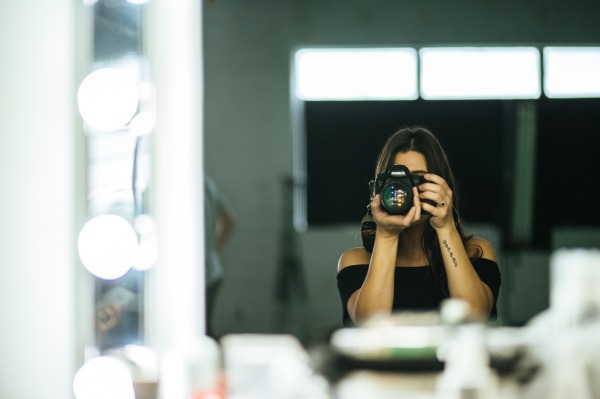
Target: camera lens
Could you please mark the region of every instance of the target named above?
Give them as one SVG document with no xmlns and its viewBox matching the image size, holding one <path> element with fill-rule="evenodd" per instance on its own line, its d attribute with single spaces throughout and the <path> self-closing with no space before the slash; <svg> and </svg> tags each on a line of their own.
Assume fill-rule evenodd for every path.
<svg viewBox="0 0 600 399">
<path fill-rule="evenodd" d="M 394 183 L 390 183 L 383 188 L 381 194 L 381 199 L 383 208 L 390 213 L 396 214 L 400 214 L 409 209 L 412 203 L 412 193 L 410 188 L 405 185 Z"/>
</svg>

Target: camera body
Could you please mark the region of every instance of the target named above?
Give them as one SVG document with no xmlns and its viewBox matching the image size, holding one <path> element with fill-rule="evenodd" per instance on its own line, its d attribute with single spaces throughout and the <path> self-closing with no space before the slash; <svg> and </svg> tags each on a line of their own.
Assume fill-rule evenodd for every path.
<svg viewBox="0 0 600 399">
<path fill-rule="evenodd" d="M 423 176 L 411 174 L 406 165 L 393 165 L 387 172 L 378 174 L 373 185 L 373 195 L 380 194 L 382 208 L 387 212 L 391 214 L 406 214 L 413 205 L 414 199 L 412 188 L 420 185 L 428 181 Z M 435 206 L 437 206 L 432 200 L 421 200 Z M 423 210 L 421 214 L 430 214 Z"/>
</svg>

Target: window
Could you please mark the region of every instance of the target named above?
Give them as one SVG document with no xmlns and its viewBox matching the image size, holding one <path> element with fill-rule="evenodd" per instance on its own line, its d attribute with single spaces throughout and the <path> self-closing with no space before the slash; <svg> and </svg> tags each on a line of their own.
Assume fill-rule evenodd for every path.
<svg viewBox="0 0 600 399">
<path fill-rule="evenodd" d="M 296 70 L 295 79 L 295 92 L 297 97 L 303 100 L 412 100 L 418 98 L 417 85 L 417 53 L 415 49 L 407 48 L 375 48 L 371 49 L 309 49 L 299 50 L 296 54 L 295 66 Z"/>
<path fill-rule="evenodd" d="M 369 201 L 368 183 L 373 177 L 377 153 L 389 135 L 402 126 L 416 124 L 431 128 L 441 140 L 453 166 L 459 186 L 462 216 L 467 223 L 492 223 L 506 229 L 511 217 L 515 146 L 518 140 L 515 131 L 516 110 L 520 100 L 529 99 L 536 104 L 535 183 L 533 208 L 535 247 L 547 247 L 553 227 L 561 225 L 597 225 L 600 221 L 600 214 L 590 214 L 584 204 L 595 196 L 587 182 L 598 180 L 600 171 L 595 162 L 595 150 L 599 145 L 600 129 L 596 123 L 595 113 L 600 106 L 600 95 L 581 91 L 596 84 L 600 70 L 599 57 L 593 53 L 584 56 L 575 48 L 544 48 L 542 71 L 540 51 L 534 48 L 517 47 L 505 54 L 506 48 L 426 48 L 419 51 L 417 97 L 409 101 L 360 96 L 344 98 L 330 91 L 326 96 L 308 96 L 297 84 L 295 93 L 299 96 L 297 139 L 300 149 L 296 155 L 303 160 L 296 165 L 300 175 L 306 176 L 306 187 L 301 188 L 303 226 L 351 225 L 357 227 Z M 577 196 L 564 196 L 555 201 L 555 188 L 567 189 L 574 183 L 578 187 Z M 482 90 L 489 80 L 504 83 L 486 94 Z M 573 57 L 576 65 L 556 64 L 557 59 Z M 573 76 L 591 73 L 584 86 Z M 355 73 L 344 81 L 349 85 L 359 80 L 360 74 Z M 507 64 L 498 59 L 500 53 L 513 59 Z M 296 84 L 311 77 L 296 75 Z M 553 98 L 556 96 L 573 96 L 598 98 Z M 567 77 L 559 84 L 553 81 L 558 76 Z M 575 142 L 575 147 L 566 149 L 565 143 Z M 486 73 L 475 77 L 478 68 Z M 542 83 L 546 96 L 541 98 Z M 453 80 L 450 85 L 443 86 L 447 80 Z"/>
<path fill-rule="evenodd" d="M 544 91 L 547 97 L 551 98 L 600 97 L 600 47 L 545 47 L 543 51 L 544 61 Z"/>
<path fill-rule="evenodd" d="M 419 51 L 420 57 L 420 93 L 422 98 L 432 100 L 447 99 L 535 99 L 539 97 L 541 92 L 540 83 L 540 57 L 537 48 L 527 47 L 497 48 L 483 47 L 466 47 L 464 48 L 424 48 Z"/>
</svg>

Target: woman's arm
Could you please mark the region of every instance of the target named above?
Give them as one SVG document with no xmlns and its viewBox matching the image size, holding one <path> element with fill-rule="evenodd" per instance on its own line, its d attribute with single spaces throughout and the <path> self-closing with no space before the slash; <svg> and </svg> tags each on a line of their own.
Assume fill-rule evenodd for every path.
<svg viewBox="0 0 600 399">
<path fill-rule="evenodd" d="M 397 238 L 395 243 L 391 240 L 387 240 L 376 238 L 372 254 L 363 249 L 346 251 L 340 258 L 338 266 L 338 270 L 353 264 L 369 264 L 369 268 L 362 287 L 353 293 L 350 297 L 347 304 L 347 310 L 353 322 L 356 324 L 377 313 L 391 313 L 394 293 L 395 254 L 397 250 Z M 363 251 L 366 255 L 356 251 Z"/>
<path fill-rule="evenodd" d="M 469 303 L 472 315 L 476 317 L 480 317 L 487 320 L 493 307 L 494 300 L 493 295 L 489 287 L 483 283 L 474 268 L 469 258 L 467 250 L 464 246 L 455 228 L 446 230 L 438 231 L 438 237 L 448 281 L 449 292 L 451 297 L 463 299 Z M 489 242 L 480 238 L 473 238 L 468 243 L 469 249 L 476 245 L 481 249 L 483 258 L 497 261 L 493 248 Z"/>
<path fill-rule="evenodd" d="M 423 191 L 420 195 L 422 199 L 429 199 L 435 202 L 439 206 L 434 206 L 425 202 L 421 202 L 424 209 L 431 213 L 430 224 L 436 230 L 447 278 L 450 296 L 454 298 L 460 298 L 468 302 L 471 308 L 472 315 L 477 317 L 488 318 L 493 306 L 493 295 L 489 287 L 481 281 L 469 258 L 469 251 L 473 251 L 478 248 L 481 252 L 481 257 L 496 261 L 496 256 L 490 243 L 480 238 L 472 238 L 467 244 L 470 248 L 465 248 L 455 224 L 452 209 L 452 192 L 443 178 L 433 174 L 426 174 L 425 178 L 433 183 L 426 183 L 420 186 Z"/>
<path fill-rule="evenodd" d="M 363 249 L 363 253 L 353 250 L 342 255 L 338 264 L 338 271 L 351 264 L 368 263 L 369 267 L 365 280 L 361 288 L 352 295 L 347 304 L 348 313 L 355 324 L 375 314 L 382 313 L 391 314 L 394 296 L 394 278 L 398 246 L 399 234 L 410 226 L 412 222 L 420 217 L 420 207 L 415 206 L 404 216 L 395 216 L 389 215 L 380 208 L 380 199 L 377 195 L 370 205 L 377 225 L 377 234 L 371 255 Z M 415 196 L 418 191 L 414 190 Z"/>
</svg>

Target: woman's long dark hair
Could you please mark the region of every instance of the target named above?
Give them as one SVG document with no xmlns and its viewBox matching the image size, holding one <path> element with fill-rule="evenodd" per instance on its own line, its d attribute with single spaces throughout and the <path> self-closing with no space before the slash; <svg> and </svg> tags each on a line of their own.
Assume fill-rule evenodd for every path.
<svg viewBox="0 0 600 399">
<path fill-rule="evenodd" d="M 379 154 L 376 166 L 375 177 L 380 173 L 386 173 L 393 164 L 396 154 L 414 151 L 421 153 L 426 159 L 428 172 L 438 175 L 445 179 L 453 193 L 452 206 L 453 215 L 457 230 L 464 245 L 472 237 L 465 235 L 459 211 L 459 197 L 456 183 L 447 156 L 440 143 L 433 133 L 425 127 L 419 126 L 410 126 L 402 128 L 389 137 Z M 438 277 L 442 277 L 445 273 L 442 256 L 435 229 L 428 222 L 420 243 L 427 257 L 429 264 L 433 266 L 434 272 Z M 480 254 L 468 254 L 475 260 Z"/>
</svg>

